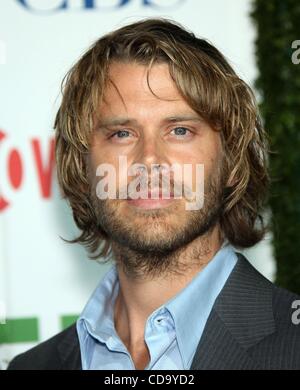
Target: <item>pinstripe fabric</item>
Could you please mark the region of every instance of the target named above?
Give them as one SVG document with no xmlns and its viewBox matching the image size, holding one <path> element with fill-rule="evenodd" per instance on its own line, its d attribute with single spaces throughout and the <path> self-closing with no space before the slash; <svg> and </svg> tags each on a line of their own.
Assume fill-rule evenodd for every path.
<svg viewBox="0 0 300 390">
<path fill-rule="evenodd" d="M 200 370 L 210 369 L 219 370 L 231 369 L 238 370 L 285 369 L 293 369 L 300 370 L 300 325 L 294 325 L 291 319 L 293 311 L 291 307 L 293 301 L 300 299 L 297 295 L 275 286 L 254 269 L 242 255 L 238 254 L 238 261 L 221 292 L 215 302 L 205 327 L 192 362 L 191 369 Z M 81 369 L 80 350 L 75 324 L 66 330 L 27 352 L 18 356 L 11 362 L 9 369 L 35 369 L 70 370 Z"/>
<path fill-rule="evenodd" d="M 292 314 L 291 306 L 293 301 L 299 299 L 297 295 L 276 287 L 253 268 L 243 255 L 238 254 L 239 260 L 223 289 L 218 297 L 208 320 L 190 368 L 199 370 L 210 369 L 300 369 L 300 325 L 294 325 L 291 320 Z"/>
</svg>

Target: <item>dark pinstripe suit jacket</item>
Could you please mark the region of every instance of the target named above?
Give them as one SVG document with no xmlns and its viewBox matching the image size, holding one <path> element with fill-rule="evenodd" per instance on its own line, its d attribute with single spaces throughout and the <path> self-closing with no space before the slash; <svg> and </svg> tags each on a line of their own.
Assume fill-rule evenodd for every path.
<svg viewBox="0 0 300 390">
<path fill-rule="evenodd" d="M 201 370 L 206 369 L 235 369 L 248 370 L 271 369 L 300 369 L 300 325 L 293 324 L 292 317 L 293 311 L 292 302 L 300 299 L 300 297 L 288 291 L 275 286 L 254 269 L 242 255 L 238 254 L 238 261 L 216 301 L 207 322 L 192 363 L 191 369 Z M 75 324 L 72 326 L 45 342 L 27 352 L 16 357 L 11 363 L 8 369 L 39 369 L 70 370 L 81 369 L 80 350 Z"/>
</svg>

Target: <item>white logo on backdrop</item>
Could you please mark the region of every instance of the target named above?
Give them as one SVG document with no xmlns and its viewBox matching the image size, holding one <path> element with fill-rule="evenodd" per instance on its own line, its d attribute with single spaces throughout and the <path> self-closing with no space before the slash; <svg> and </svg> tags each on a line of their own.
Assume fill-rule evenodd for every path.
<svg viewBox="0 0 300 390">
<path fill-rule="evenodd" d="M 174 8 L 180 5 L 187 0 L 15 0 L 25 8 L 30 11 L 37 12 L 54 12 L 66 10 L 92 10 L 107 11 L 111 10 L 111 11 L 123 8 L 126 6 L 133 4 L 138 5 L 141 7 L 145 7 L 155 9 L 169 9 Z"/>
</svg>

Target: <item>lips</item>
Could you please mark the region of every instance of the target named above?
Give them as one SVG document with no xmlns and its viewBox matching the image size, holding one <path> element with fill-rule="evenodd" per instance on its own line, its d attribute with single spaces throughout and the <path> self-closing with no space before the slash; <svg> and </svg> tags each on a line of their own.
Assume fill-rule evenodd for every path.
<svg viewBox="0 0 300 390">
<path fill-rule="evenodd" d="M 143 198 L 133 199 L 129 198 L 127 201 L 129 205 L 136 208 L 145 209 L 155 209 L 164 208 L 169 206 L 173 203 L 174 199 L 174 194 L 172 193 L 169 194 L 169 198 L 163 198 L 163 194 L 161 190 L 158 193 L 158 200 L 151 196 L 151 191 L 148 192 L 148 199 L 141 199 Z M 157 194 L 154 192 L 155 197 L 157 198 Z"/>
<path fill-rule="evenodd" d="M 128 195 L 128 200 L 132 201 L 135 200 L 166 200 L 173 199 L 174 197 L 174 193 L 171 192 L 167 194 L 163 197 L 163 193 L 160 189 L 159 191 L 153 190 L 153 196 L 151 191 L 148 191 L 148 197 L 144 199 L 143 199 L 141 194 L 141 197 L 137 199 L 133 199 L 129 196 Z"/>
</svg>

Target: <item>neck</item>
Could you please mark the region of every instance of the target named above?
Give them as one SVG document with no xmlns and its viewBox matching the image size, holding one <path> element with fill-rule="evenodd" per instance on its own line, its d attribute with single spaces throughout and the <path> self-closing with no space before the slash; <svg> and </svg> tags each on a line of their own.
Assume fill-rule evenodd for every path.
<svg viewBox="0 0 300 390">
<path fill-rule="evenodd" d="M 116 300 L 115 309 L 115 327 L 120 337 L 131 353 L 137 344 L 144 344 L 144 334 L 145 324 L 149 316 L 156 309 L 165 303 L 174 296 L 181 290 L 192 280 L 194 276 L 204 268 L 214 256 L 221 246 L 221 241 L 219 229 L 217 226 L 209 234 L 197 238 L 187 246 L 172 254 L 174 262 L 169 261 L 170 267 L 164 273 L 156 274 L 128 273 L 122 264 L 126 261 L 126 256 L 135 256 L 136 254 L 126 248 L 113 245 L 113 249 L 117 263 L 120 286 L 119 294 Z"/>
</svg>

